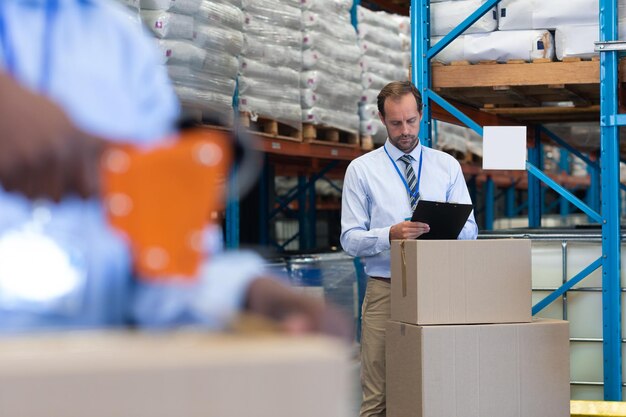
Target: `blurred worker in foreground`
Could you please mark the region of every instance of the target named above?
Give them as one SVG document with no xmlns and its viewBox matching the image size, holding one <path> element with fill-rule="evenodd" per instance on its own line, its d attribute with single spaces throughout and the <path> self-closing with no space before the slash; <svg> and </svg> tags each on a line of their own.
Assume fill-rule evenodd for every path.
<svg viewBox="0 0 626 417">
<path fill-rule="evenodd" d="M 152 41 L 128 20 L 112 0 L 5 0 L 0 6 L 0 330 L 12 330 L 121 325 L 131 319 L 140 325 L 154 327 L 182 324 L 201 324 L 214 329 L 222 328 L 241 310 L 258 313 L 275 320 L 292 332 L 321 331 L 349 338 L 351 331 L 348 319 L 336 310 L 297 294 L 274 279 L 265 276 L 263 260 L 254 254 L 245 252 L 215 254 L 215 236 L 208 229 L 205 238 L 205 253 L 211 256 L 194 282 L 172 279 L 153 284 L 133 279 L 128 243 L 110 228 L 97 195 L 99 188 L 99 160 L 107 142 L 126 142 L 141 145 L 153 143 L 172 133 L 179 107 L 164 68 L 160 65 Z"/>
<path fill-rule="evenodd" d="M 384 417 L 386 413 L 385 374 L 385 326 L 390 317 L 390 241 L 396 239 L 414 239 L 429 232 L 429 225 L 422 223 L 409 221 L 420 197 L 426 200 L 467 203 L 471 201 L 460 165 L 451 155 L 420 145 L 418 136 L 422 114 L 422 101 L 420 93 L 410 81 L 388 83 L 378 95 L 379 115 L 388 132 L 388 138 L 383 147 L 358 158 L 350 164 L 345 175 L 342 199 L 342 224 L 341 245 L 350 255 L 362 257 L 366 272 L 369 277 L 363 305 L 361 347 L 361 379 L 363 390 L 361 417 Z M 478 230 L 472 213 L 457 238 L 461 239 L 476 239 Z"/>
</svg>

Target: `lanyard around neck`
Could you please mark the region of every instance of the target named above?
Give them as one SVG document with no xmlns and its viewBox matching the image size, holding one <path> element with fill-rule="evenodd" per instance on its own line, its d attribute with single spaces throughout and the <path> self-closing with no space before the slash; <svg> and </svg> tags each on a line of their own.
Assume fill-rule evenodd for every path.
<svg viewBox="0 0 626 417">
<path fill-rule="evenodd" d="M 42 58 L 40 76 L 38 86 L 39 91 L 44 93 L 47 92 L 50 86 L 50 81 L 52 61 L 52 52 L 51 47 L 54 18 L 58 8 L 58 0 L 46 0 L 45 16 L 45 20 L 42 37 Z M 4 63 L 6 71 L 14 78 L 18 78 L 20 72 L 18 66 L 16 52 L 10 38 L 8 31 L 6 18 L 0 7 L 0 43 L 4 56 Z"/>
<path fill-rule="evenodd" d="M 398 175 L 402 181 L 406 189 L 408 194 L 413 198 L 417 197 L 419 194 L 421 176 L 423 156 L 423 148 L 420 152 L 420 155 L 416 188 L 414 193 L 410 188 L 404 176 L 398 167 L 396 163 L 389 153 L 385 146 L 383 146 L 384 150 L 395 169 Z"/>
</svg>

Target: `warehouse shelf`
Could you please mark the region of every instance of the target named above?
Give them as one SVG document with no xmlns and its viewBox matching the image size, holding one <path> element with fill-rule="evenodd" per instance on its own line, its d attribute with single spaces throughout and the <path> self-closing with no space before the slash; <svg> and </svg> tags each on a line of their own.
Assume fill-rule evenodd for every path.
<svg viewBox="0 0 626 417">
<path fill-rule="evenodd" d="M 474 115 L 482 113 L 495 117 L 504 116 L 516 124 L 532 124 L 528 161 L 528 202 L 529 224 L 533 228 L 541 224 L 542 196 L 540 180 L 561 195 L 565 202 L 575 205 L 602 226 L 602 255 L 569 281 L 582 279 L 597 267 L 602 266 L 602 284 L 604 379 L 604 400 L 622 400 L 621 308 L 620 295 L 620 256 L 619 127 L 626 125 L 626 117 L 619 114 L 618 95 L 623 92 L 624 72 L 618 77 L 619 63 L 617 50 L 602 50 L 599 61 L 549 62 L 528 64 L 516 63 L 485 65 L 466 65 L 432 66 L 431 60 L 443 49 L 475 22 L 497 5 L 500 0 L 487 0 L 432 48 L 430 44 L 430 0 L 411 0 L 412 48 L 412 81 L 418 86 L 424 99 L 424 115 L 420 132 L 422 143 L 427 146 L 432 145 L 431 134 L 432 118 L 437 117 L 432 106 L 435 102 L 456 119 L 482 135 L 485 117 L 477 118 L 467 114 L 449 101 L 454 100 L 474 109 Z M 542 141 L 548 136 L 540 124 L 556 120 L 561 121 L 595 120 L 601 125 L 598 163 L 589 158 L 590 182 L 593 192 L 599 186 L 599 193 L 592 193 L 593 199 L 587 204 L 542 172 Z M 610 42 L 618 39 L 617 0 L 599 0 L 600 42 Z M 532 309 L 536 313 L 554 296 L 567 291 L 570 281 Z M 545 107 L 545 101 L 572 102 L 572 107 Z M 486 190 L 487 197 L 493 202 L 494 182 L 488 179 Z"/>
</svg>

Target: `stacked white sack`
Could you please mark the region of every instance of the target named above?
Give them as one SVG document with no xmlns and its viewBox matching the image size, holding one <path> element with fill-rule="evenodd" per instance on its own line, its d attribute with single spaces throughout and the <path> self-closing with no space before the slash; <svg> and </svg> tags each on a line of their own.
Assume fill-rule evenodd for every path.
<svg viewBox="0 0 626 417">
<path fill-rule="evenodd" d="M 241 49 L 242 41 L 241 29 L 243 18 L 241 10 L 230 4 L 206 0 L 141 0 L 142 19 L 158 39 L 164 64 L 166 64 L 176 92 L 185 111 L 197 117 L 228 119 L 232 116 L 232 99 L 238 67 L 237 56 Z"/>
<path fill-rule="evenodd" d="M 589 25 L 599 25 L 599 5 L 598 0 L 503 0 L 498 4 L 499 30 L 534 29 L 555 29 L 560 26 Z M 619 0 L 619 11 L 620 19 L 626 18 L 625 7 L 626 1 Z"/>
<path fill-rule="evenodd" d="M 133 23 L 139 26 L 141 25 L 140 8 L 140 0 L 118 0 L 118 4 L 119 3 L 126 7 L 123 8 L 126 15 Z"/>
<path fill-rule="evenodd" d="M 244 37 L 243 48 L 239 64 L 239 110 L 250 113 L 253 118 L 258 115 L 300 128 L 301 122 L 300 89 L 299 75 L 302 65 L 302 51 L 301 12 L 298 0 L 243 0 L 244 20 L 243 31 Z"/>
<path fill-rule="evenodd" d="M 576 57 L 581 58 L 591 58 L 599 54 L 594 52 L 595 42 L 599 40 L 599 25 L 591 24 L 593 25 L 565 25 L 557 27 L 555 33 L 555 48 L 557 59 L 561 60 L 564 58 Z M 618 25 L 619 31 L 618 39 L 626 39 L 626 18 L 619 21 Z"/>
<path fill-rule="evenodd" d="M 454 1 L 448 1 L 433 3 L 431 6 L 430 18 L 431 18 L 430 30 L 431 36 L 444 36 L 448 33 L 485 3 L 488 0 L 458 0 Z M 497 9 L 495 7 L 485 14 L 464 32 L 464 34 L 483 33 L 487 33 L 495 31 L 498 27 Z"/>
<path fill-rule="evenodd" d="M 385 127 L 379 119 L 376 105 L 378 92 L 389 82 L 408 79 L 408 66 L 410 59 L 410 41 L 408 20 L 386 12 L 375 12 L 359 6 L 357 11 L 359 44 L 363 55 L 361 61 L 361 83 L 362 87 L 360 104 L 361 134 L 372 136 L 375 142 L 379 144 L 385 141 L 387 134 Z M 402 38 L 400 32 L 405 33 Z"/>
<path fill-rule="evenodd" d="M 357 42 L 356 32 L 350 20 L 351 0 L 301 0 L 303 32 L 302 44 L 303 54 L 303 70 L 300 81 L 301 90 L 302 122 L 335 127 L 345 131 L 358 133 L 360 124 L 358 113 L 358 105 L 360 98 L 360 69 L 359 62 L 361 55 Z"/>
<path fill-rule="evenodd" d="M 464 60 L 474 63 L 487 60 L 505 63 L 509 60 L 524 60 L 529 61 L 541 58 L 553 59 L 554 55 L 553 38 L 548 30 L 520 30 L 518 31 L 498 31 L 489 33 L 465 35 L 459 37 L 435 56 L 435 60 L 445 63 Z M 440 41 L 443 37 L 435 37 L 431 39 L 434 46 Z"/>
</svg>

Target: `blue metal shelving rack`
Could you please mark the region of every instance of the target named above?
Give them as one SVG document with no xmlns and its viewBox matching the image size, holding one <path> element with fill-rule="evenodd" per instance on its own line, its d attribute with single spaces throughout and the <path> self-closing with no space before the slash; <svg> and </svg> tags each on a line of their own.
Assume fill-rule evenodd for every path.
<svg viewBox="0 0 626 417">
<path fill-rule="evenodd" d="M 600 78 L 601 98 L 601 144 L 599 161 L 600 171 L 599 177 L 601 206 L 599 213 L 594 202 L 597 197 L 592 194 L 590 198 L 591 207 L 555 182 L 541 170 L 540 126 L 535 127 L 537 134 L 534 146 L 530 148 L 527 169 L 529 176 L 529 225 L 537 227 L 541 225 L 541 193 L 539 181 L 543 182 L 558 193 L 565 200 L 581 210 L 592 220 L 602 225 L 602 256 L 533 307 L 534 315 L 596 269 L 602 266 L 603 303 L 604 400 L 622 401 L 622 380 L 620 278 L 619 157 L 619 126 L 626 126 L 626 115 L 618 115 L 617 83 L 618 45 L 599 45 L 601 74 Z M 424 106 L 420 137 L 422 144 L 431 146 L 432 119 L 431 102 L 436 103 L 481 136 L 483 128 L 431 89 L 431 71 L 430 60 L 481 17 L 495 6 L 501 0 L 488 0 L 433 47 L 430 46 L 430 0 L 411 0 L 412 50 L 412 80 L 422 94 Z M 617 0 L 600 0 L 600 42 L 617 41 Z M 597 169 L 590 165 L 593 192 L 598 181 Z"/>
</svg>

